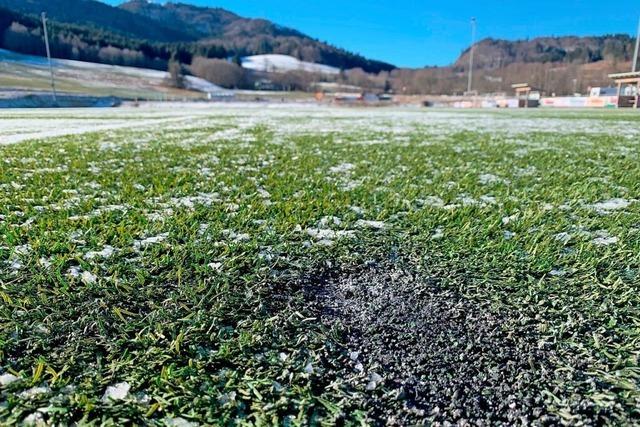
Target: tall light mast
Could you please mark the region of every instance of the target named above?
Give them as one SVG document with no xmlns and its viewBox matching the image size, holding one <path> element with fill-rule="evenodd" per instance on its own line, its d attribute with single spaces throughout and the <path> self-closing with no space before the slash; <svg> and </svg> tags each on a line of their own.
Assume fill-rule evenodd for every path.
<svg viewBox="0 0 640 427">
<path fill-rule="evenodd" d="M 473 74 L 474 56 L 475 49 L 476 27 L 476 19 L 474 16 L 471 20 L 471 40 L 470 57 L 469 64 L 468 83 L 467 92 L 471 93 L 472 87 Z"/>
<path fill-rule="evenodd" d="M 633 61 L 632 72 L 636 72 L 637 71 L 637 67 L 638 57 L 640 49 L 640 20 L 639 18 L 638 29 L 636 39 L 635 49 L 634 54 Z"/>
<path fill-rule="evenodd" d="M 49 42 L 48 37 L 47 24 L 46 13 L 42 12 L 41 16 L 42 20 L 46 50 L 50 72 L 50 76 L 52 92 L 54 104 L 57 104 L 57 97 L 55 85 L 54 75 L 52 63 L 51 58 Z"/>
</svg>

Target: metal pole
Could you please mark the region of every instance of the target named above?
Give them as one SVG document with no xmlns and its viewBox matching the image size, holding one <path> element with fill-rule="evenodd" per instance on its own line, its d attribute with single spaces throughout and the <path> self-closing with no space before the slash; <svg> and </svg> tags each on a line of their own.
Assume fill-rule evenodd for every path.
<svg viewBox="0 0 640 427">
<path fill-rule="evenodd" d="M 51 58 L 46 20 L 46 13 L 42 12 L 41 16 L 43 25 L 46 50 L 48 61 L 50 72 L 51 85 L 54 103 L 57 105 L 57 95 L 55 85 L 54 75 L 52 63 Z"/>
<path fill-rule="evenodd" d="M 633 61 L 633 65 L 632 72 L 638 71 L 637 70 L 637 66 L 638 56 L 640 48 L 640 20 L 639 18 L 638 26 L 638 30 L 636 39 L 635 50 Z"/>
<path fill-rule="evenodd" d="M 471 19 L 471 40 L 470 59 L 469 66 L 468 85 L 467 92 L 471 93 L 472 87 L 473 72 L 474 56 L 475 47 L 476 27 L 476 19 L 475 17 Z"/>
</svg>

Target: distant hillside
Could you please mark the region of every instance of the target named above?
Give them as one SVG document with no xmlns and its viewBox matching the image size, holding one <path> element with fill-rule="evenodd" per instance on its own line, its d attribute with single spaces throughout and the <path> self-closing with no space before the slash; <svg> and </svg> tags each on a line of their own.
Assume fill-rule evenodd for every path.
<svg viewBox="0 0 640 427">
<path fill-rule="evenodd" d="M 46 12 L 51 19 L 61 22 L 106 29 L 129 37 L 161 42 L 170 42 L 196 40 L 186 33 L 177 30 L 164 27 L 149 19 L 105 4 L 101 2 L 92 0 L 0 0 L 0 7 L 25 14 L 39 15 L 42 11 Z"/>
<path fill-rule="evenodd" d="M 161 26 L 177 30 L 188 31 L 190 36 L 198 38 L 201 44 L 211 44 L 221 46 L 239 56 L 266 54 L 280 54 L 293 56 L 303 61 L 319 63 L 343 69 L 361 68 L 369 72 L 387 71 L 396 67 L 386 63 L 367 59 L 361 56 L 316 40 L 296 30 L 284 27 L 263 19 L 252 19 L 244 18 L 220 8 L 209 8 L 180 3 L 166 3 L 162 5 L 141 0 L 132 0 L 118 7 L 124 10 L 155 21 Z"/>
<path fill-rule="evenodd" d="M 263 19 L 251 19 L 243 18 L 231 12 L 221 8 L 215 8 L 199 7 L 187 4 L 177 3 L 167 3 L 163 4 L 151 3 L 146 0 L 131 0 L 120 5 L 120 9 L 148 18 L 167 28 L 190 34 L 192 38 L 200 39 L 242 35 L 249 36 L 291 36 L 307 38 L 305 35 L 295 30 L 282 27 Z"/>
<path fill-rule="evenodd" d="M 513 93 L 511 85 L 515 83 L 527 83 L 546 94 L 569 95 L 575 93 L 587 93 L 590 87 L 607 86 L 612 84 L 609 73 L 630 71 L 634 40 L 630 35 L 614 35 L 579 37 L 541 37 L 529 40 L 499 40 L 488 38 L 475 44 L 473 82 L 472 89 L 480 93 L 493 93 L 498 92 Z M 427 67 L 419 69 L 396 69 L 391 74 L 391 80 L 394 90 L 408 93 L 427 94 L 462 94 L 467 89 L 470 48 L 466 48 L 454 63 L 446 67 Z"/>
<path fill-rule="evenodd" d="M 488 38 L 481 41 L 475 45 L 474 62 L 474 68 L 483 69 L 495 69 L 518 63 L 548 63 L 587 64 L 603 60 L 614 61 L 629 61 L 632 55 L 634 39 L 628 34 L 615 35 L 580 37 L 571 36 L 565 37 L 542 37 L 529 40 L 508 41 Z M 456 70 L 468 70 L 470 48 L 467 48 L 453 65 Z"/>
<path fill-rule="evenodd" d="M 5 8 L 14 12 L 35 17 L 45 10 L 52 22 L 65 25 L 65 36 L 85 41 L 87 33 L 91 33 L 91 43 L 102 48 L 111 44 L 113 40 L 120 38 L 117 48 L 139 51 L 151 60 L 150 53 L 158 57 L 165 57 L 161 52 L 149 52 L 136 48 L 144 44 L 150 46 L 160 43 L 171 44 L 164 49 L 178 54 L 177 58 L 182 62 L 189 62 L 194 54 L 209 57 L 245 56 L 263 54 L 279 54 L 290 55 L 304 61 L 320 63 L 343 69 L 360 68 L 374 73 L 395 68 L 393 65 L 369 59 L 311 38 L 294 29 L 286 28 L 266 20 L 244 18 L 220 8 L 207 8 L 177 3 L 156 4 L 141 0 L 132 0 L 116 8 L 94 0 L 0 0 L 0 8 Z M 105 40 L 98 40 L 101 33 L 105 34 Z M 76 43 L 74 47 L 79 50 L 83 44 Z M 70 25 L 76 28 L 72 32 Z"/>
</svg>

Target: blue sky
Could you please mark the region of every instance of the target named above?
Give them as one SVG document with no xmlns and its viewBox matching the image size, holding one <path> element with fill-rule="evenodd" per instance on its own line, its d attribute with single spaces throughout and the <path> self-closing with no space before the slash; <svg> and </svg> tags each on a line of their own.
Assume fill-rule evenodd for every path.
<svg viewBox="0 0 640 427">
<path fill-rule="evenodd" d="M 614 33 L 635 33 L 640 12 L 640 2 L 636 0 L 605 1 L 601 0 L 476 0 L 437 1 L 401 0 L 179 0 L 192 4 L 223 7 L 243 16 L 267 18 L 279 24 L 295 28 L 311 36 L 372 58 L 387 61 L 399 66 L 421 67 L 427 65 L 448 65 L 470 44 L 470 17 L 475 16 L 478 21 L 478 38 L 488 37 L 512 39 L 531 38 L 542 35 L 596 35 Z M 119 4 L 124 0 L 106 0 L 108 4 Z"/>
</svg>

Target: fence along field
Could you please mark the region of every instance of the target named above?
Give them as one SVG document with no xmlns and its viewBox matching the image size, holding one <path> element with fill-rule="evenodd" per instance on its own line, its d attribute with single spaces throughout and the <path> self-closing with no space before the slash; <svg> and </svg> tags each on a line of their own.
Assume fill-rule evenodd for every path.
<svg viewBox="0 0 640 427">
<path fill-rule="evenodd" d="M 131 111 L 115 110 L 96 114 L 85 110 L 11 112 L 0 119 L 0 148 L 0 419 L 3 423 L 72 422 L 151 423 L 170 425 L 249 423 L 356 423 L 385 419 L 408 424 L 422 420 L 511 424 L 541 422 L 633 424 L 639 416 L 640 222 L 637 115 L 620 112 L 507 112 L 331 109 L 290 107 L 246 109 L 232 106 L 216 109 L 138 109 L 134 115 L 144 123 L 125 126 Z M 65 128 L 70 134 L 20 136 L 32 128 Z"/>
</svg>

